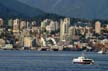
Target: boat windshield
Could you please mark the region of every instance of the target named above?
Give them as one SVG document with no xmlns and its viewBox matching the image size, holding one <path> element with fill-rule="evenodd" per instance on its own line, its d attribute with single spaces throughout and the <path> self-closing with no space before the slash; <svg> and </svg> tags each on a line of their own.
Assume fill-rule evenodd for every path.
<svg viewBox="0 0 108 71">
<path fill-rule="evenodd" d="M 80 56 L 80 57 L 77 58 L 79 59 L 85 59 L 85 57 L 84 56 Z"/>
</svg>

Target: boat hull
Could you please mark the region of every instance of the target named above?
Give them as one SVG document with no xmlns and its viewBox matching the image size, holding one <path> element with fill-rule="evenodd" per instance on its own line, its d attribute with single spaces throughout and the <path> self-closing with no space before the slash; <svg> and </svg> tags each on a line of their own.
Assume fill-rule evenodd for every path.
<svg viewBox="0 0 108 71">
<path fill-rule="evenodd" d="M 75 64 L 94 64 L 94 62 L 72 62 Z"/>
</svg>

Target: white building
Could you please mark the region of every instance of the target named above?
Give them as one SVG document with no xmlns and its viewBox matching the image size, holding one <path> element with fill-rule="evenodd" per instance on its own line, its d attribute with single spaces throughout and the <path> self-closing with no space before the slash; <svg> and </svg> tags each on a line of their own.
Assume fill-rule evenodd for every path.
<svg viewBox="0 0 108 71">
<path fill-rule="evenodd" d="M 35 26 L 36 25 L 36 21 L 32 21 L 32 26 Z"/>
<path fill-rule="evenodd" d="M 51 31 L 55 31 L 56 30 L 56 26 L 54 25 L 56 25 L 54 21 L 51 21 L 50 23 Z"/>
<path fill-rule="evenodd" d="M 53 31 L 56 31 L 56 22 L 55 22 L 51 20 L 49 24 L 49 25 L 46 26 L 46 30 L 50 33 Z"/>
<path fill-rule="evenodd" d="M 25 29 L 27 24 L 26 21 L 21 21 L 20 24 L 20 29 Z"/>
<path fill-rule="evenodd" d="M 68 35 L 70 39 L 74 38 L 76 34 L 75 35 L 76 31 L 75 33 L 75 28 L 76 27 L 73 26 L 69 27 L 69 31 Z"/>
<path fill-rule="evenodd" d="M 9 19 L 8 22 L 8 26 L 11 27 L 13 26 L 13 19 Z"/>
<path fill-rule="evenodd" d="M 61 20 L 60 25 L 60 40 L 66 40 L 67 34 L 68 36 L 68 31 L 70 24 L 70 18 L 66 18 L 63 20 Z"/>
<path fill-rule="evenodd" d="M 4 25 L 3 24 L 3 20 L 4 19 L 0 18 L 0 26 Z"/>
<path fill-rule="evenodd" d="M 95 26 L 95 32 L 96 34 L 100 34 L 101 32 L 101 22 L 100 21 L 96 21 Z"/>
<path fill-rule="evenodd" d="M 14 21 L 13 19 L 13 32 L 19 32 L 19 30 L 20 20 L 19 19 L 15 19 Z"/>
<path fill-rule="evenodd" d="M 41 28 L 45 28 L 49 23 L 49 21 L 50 20 L 46 19 L 42 21 L 41 24 Z"/>
<path fill-rule="evenodd" d="M 42 36 L 40 40 L 41 47 L 46 47 L 47 46 L 46 41 Z"/>
</svg>

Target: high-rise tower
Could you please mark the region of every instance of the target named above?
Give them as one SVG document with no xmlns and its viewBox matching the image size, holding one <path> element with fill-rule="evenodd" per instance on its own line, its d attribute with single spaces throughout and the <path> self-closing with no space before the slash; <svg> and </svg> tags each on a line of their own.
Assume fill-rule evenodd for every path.
<svg viewBox="0 0 108 71">
<path fill-rule="evenodd" d="M 100 21 L 96 21 L 95 24 L 95 32 L 96 34 L 100 34 L 101 32 L 101 22 Z"/>
<path fill-rule="evenodd" d="M 63 20 L 61 20 L 60 25 L 60 40 L 66 40 L 67 38 L 69 28 L 70 24 L 70 18 L 66 18 Z"/>
</svg>

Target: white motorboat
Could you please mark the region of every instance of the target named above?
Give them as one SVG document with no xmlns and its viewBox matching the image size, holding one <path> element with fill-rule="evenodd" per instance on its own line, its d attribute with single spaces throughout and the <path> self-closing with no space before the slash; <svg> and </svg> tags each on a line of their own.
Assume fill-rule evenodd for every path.
<svg viewBox="0 0 108 71">
<path fill-rule="evenodd" d="M 102 54 L 106 54 L 107 52 L 108 51 L 104 48 L 101 49 L 101 50 L 96 53 Z"/>
<path fill-rule="evenodd" d="M 97 52 L 100 54 L 102 54 L 105 53 L 101 50 Z"/>
<path fill-rule="evenodd" d="M 77 58 L 75 58 L 73 59 L 73 63 L 82 64 L 93 64 L 94 62 L 94 60 L 92 59 L 86 58 L 85 56 L 81 56 Z"/>
</svg>

